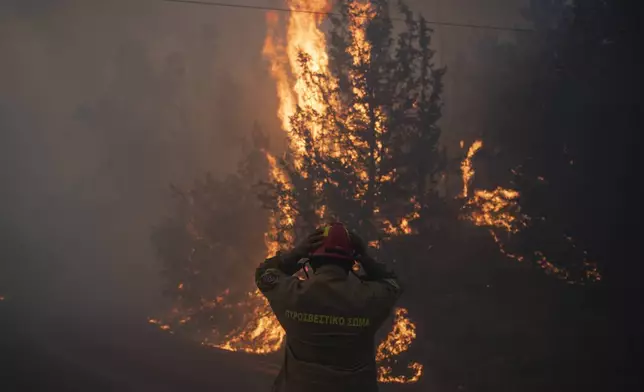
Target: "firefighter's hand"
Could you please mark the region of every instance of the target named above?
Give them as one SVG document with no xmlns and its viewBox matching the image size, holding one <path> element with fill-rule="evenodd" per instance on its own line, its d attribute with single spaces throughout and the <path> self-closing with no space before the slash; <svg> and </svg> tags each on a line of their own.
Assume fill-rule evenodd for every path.
<svg viewBox="0 0 644 392">
<path fill-rule="evenodd" d="M 356 233 L 354 232 L 350 232 L 350 237 L 352 245 L 357 256 L 363 256 L 367 254 L 367 245 L 363 239 Z"/>
<path fill-rule="evenodd" d="M 296 262 L 303 258 L 307 257 L 309 254 L 321 246 L 322 246 L 324 238 L 324 231 L 321 229 L 312 233 L 299 242 L 288 255 L 287 259 L 291 262 Z"/>
</svg>

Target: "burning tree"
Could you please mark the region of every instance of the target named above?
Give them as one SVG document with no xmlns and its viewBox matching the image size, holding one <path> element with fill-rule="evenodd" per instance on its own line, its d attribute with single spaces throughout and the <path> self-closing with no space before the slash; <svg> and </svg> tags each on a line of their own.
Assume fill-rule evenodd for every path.
<svg viewBox="0 0 644 392">
<path fill-rule="evenodd" d="M 432 63 L 431 30 L 423 17 L 416 18 L 403 3 L 398 5 L 405 18 L 405 26 L 395 38 L 389 14 L 391 10 L 387 1 L 362 2 L 350 1 L 341 3 L 339 16 L 333 18 L 328 60 L 304 51 L 298 52 L 295 72 L 301 91 L 297 100 L 282 100 L 282 106 L 296 104 L 292 110 L 284 109 L 281 113 L 294 112 L 288 119 L 284 119 L 289 147 L 276 169 L 281 173 L 273 177 L 266 193 L 267 206 L 271 208 L 278 224 L 276 233 L 291 233 L 285 237 L 274 237 L 283 247 L 295 236 L 328 219 L 340 219 L 366 235 L 372 243 L 386 240 L 397 235 L 411 233 L 421 221 L 420 217 L 437 196 L 438 181 L 445 164 L 444 153 L 439 148 L 440 129 L 436 123 L 440 117 L 443 70 Z M 274 46 L 275 38 L 269 36 L 266 46 L 273 55 L 273 63 L 277 65 L 286 49 Z"/>
<path fill-rule="evenodd" d="M 277 81 L 281 100 L 279 109 L 287 139 L 287 150 L 280 160 L 272 160 L 272 174 L 263 195 L 266 207 L 270 209 L 275 226 L 270 235 L 274 249 L 286 248 L 298 237 L 325 221 L 340 220 L 355 228 L 377 248 L 422 228 L 423 217 L 438 198 L 439 178 L 445 167 L 445 155 L 439 146 L 442 79 L 446 69 L 438 68 L 432 62 L 434 52 L 430 47 L 432 31 L 423 17 L 417 17 L 401 2 L 397 9 L 403 14 L 405 23 L 401 32 L 394 36 L 390 14 L 393 10 L 386 0 L 367 2 L 353 0 L 340 4 L 337 16 L 331 18 L 332 26 L 328 51 L 324 35 L 312 34 L 289 25 L 288 42 L 306 42 L 308 47 L 283 46 L 276 32 L 276 16 L 268 17 L 272 28 L 265 45 L 265 51 L 272 63 L 273 74 Z M 406 310 L 400 309 L 393 334 L 379 346 L 380 380 L 384 382 L 411 382 L 419 379 L 423 366 L 415 362 L 408 365 L 410 376 L 394 376 L 388 362 L 394 356 L 406 351 L 415 336 L 414 325 L 407 326 Z M 297 24 L 303 16 L 292 16 L 290 22 Z"/>
</svg>

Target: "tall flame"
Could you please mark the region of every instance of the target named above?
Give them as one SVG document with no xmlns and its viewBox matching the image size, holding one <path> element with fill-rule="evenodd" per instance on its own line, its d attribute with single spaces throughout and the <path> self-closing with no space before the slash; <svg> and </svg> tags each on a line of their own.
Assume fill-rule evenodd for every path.
<svg viewBox="0 0 644 392">
<path fill-rule="evenodd" d="M 278 116 L 282 123 L 282 129 L 288 133 L 291 144 L 291 149 L 296 153 L 302 154 L 305 149 L 305 141 L 297 135 L 291 132 L 290 118 L 295 114 L 297 106 L 305 108 L 311 108 L 319 113 L 323 112 L 326 106 L 323 98 L 318 91 L 312 90 L 304 77 L 301 64 L 302 54 L 307 57 L 307 65 L 314 74 L 329 75 L 328 65 L 329 59 L 326 50 L 326 37 L 319 27 L 324 20 L 323 13 L 329 11 L 331 7 L 331 0 L 287 0 L 289 8 L 295 11 L 305 9 L 313 12 L 292 12 L 289 16 L 286 34 L 287 38 L 286 46 L 280 37 L 278 29 L 279 19 L 278 15 L 273 12 L 267 13 L 268 32 L 264 44 L 263 53 L 270 62 L 272 76 L 276 82 L 279 102 Z M 318 138 L 317 127 L 312 127 L 311 131 L 314 139 Z"/>
</svg>

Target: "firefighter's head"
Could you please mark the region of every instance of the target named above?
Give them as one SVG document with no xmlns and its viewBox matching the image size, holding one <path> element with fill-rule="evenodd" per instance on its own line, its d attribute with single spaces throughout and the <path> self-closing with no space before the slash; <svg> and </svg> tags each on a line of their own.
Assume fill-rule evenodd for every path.
<svg viewBox="0 0 644 392">
<path fill-rule="evenodd" d="M 323 241 L 322 245 L 312 252 L 310 256 L 310 263 L 314 270 L 325 264 L 330 264 L 337 265 L 345 269 L 348 273 L 351 269 L 354 263 L 354 249 L 349 232 L 343 224 L 339 223 L 333 223 L 323 228 Z"/>
</svg>

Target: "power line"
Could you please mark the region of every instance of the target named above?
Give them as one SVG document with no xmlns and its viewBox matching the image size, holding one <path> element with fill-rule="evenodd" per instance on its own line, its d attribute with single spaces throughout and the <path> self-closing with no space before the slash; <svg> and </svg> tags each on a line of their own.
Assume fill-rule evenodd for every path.
<svg viewBox="0 0 644 392">
<path fill-rule="evenodd" d="M 302 13 L 329 16 L 341 16 L 337 13 L 300 9 L 298 10 L 294 10 L 286 8 L 265 6 L 251 5 L 235 4 L 197 0 L 163 0 L 161 1 L 176 3 L 200 5 L 219 7 L 256 10 L 271 11 L 291 13 Z M 441 26 L 479 29 L 503 31 L 524 32 L 534 32 L 534 30 L 529 28 L 487 25 L 451 22 L 425 21 L 429 24 Z M 404 19 L 396 18 L 391 18 L 391 21 L 404 22 Z"/>
</svg>

